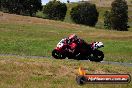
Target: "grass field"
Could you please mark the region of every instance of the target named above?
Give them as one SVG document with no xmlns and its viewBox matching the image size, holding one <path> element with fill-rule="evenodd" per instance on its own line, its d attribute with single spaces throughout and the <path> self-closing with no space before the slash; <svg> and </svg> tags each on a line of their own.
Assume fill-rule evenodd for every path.
<svg viewBox="0 0 132 88">
<path fill-rule="evenodd" d="M 109 61 L 126 62 L 132 63 L 132 59 L 131 61 L 132 55 L 132 32 L 130 31 L 126 32 L 114 31 L 105 30 L 92 28 L 85 26 L 81 25 L 77 25 L 63 22 L 59 21 L 45 20 L 38 18 L 22 16 L 13 15 L 4 13 L 0 13 L 1 14 L 0 25 L 0 53 L 3 54 L 11 54 L 22 55 L 26 55 L 31 56 L 29 55 L 42 56 L 51 56 L 51 52 L 58 42 L 61 39 L 68 36 L 69 34 L 74 33 L 88 42 L 98 41 L 102 41 L 103 42 L 105 46 L 102 50 L 104 52 L 105 56 L 105 60 Z"/>
</svg>

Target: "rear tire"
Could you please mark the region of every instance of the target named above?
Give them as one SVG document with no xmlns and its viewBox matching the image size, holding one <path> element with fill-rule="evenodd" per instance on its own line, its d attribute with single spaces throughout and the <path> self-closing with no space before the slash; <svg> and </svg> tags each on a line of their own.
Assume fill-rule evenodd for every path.
<svg viewBox="0 0 132 88">
<path fill-rule="evenodd" d="M 67 57 L 65 55 L 58 51 L 54 49 L 52 52 L 52 56 L 56 59 L 65 59 Z"/>
</svg>

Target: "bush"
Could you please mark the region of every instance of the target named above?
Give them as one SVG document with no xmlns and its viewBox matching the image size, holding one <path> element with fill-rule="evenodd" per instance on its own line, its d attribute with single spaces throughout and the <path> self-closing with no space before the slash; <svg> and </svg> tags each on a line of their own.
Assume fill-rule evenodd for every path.
<svg viewBox="0 0 132 88">
<path fill-rule="evenodd" d="M 95 26 L 96 22 L 97 24 L 98 19 L 98 15 L 99 15 L 96 8 L 95 4 L 93 4 L 85 2 L 86 3 L 81 3 L 71 9 L 70 16 L 71 14 L 71 18 L 75 23 L 82 24 L 91 26 Z"/>
<path fill-rule="evenodd" d="M 5 11 L 11 13 L 19 14 L 24 15 L 28 15 L 33 16 L 37 11 L 42 9 L 42 5 L 41 0 L 0 0 L 0 7 L 1 11 Z"/>
<path fill-rule="evenodd" d="M 111 11 L 108 18 L 107 17 L 107 22 L 105 18 L 104 20 L 105 22 L 103 23 L 108 22 L 104 25 L 106 26 L 108 23 L 110 27 L 111 28 L 115 30 L 122 31 L 128 31 L 128 26 L 129 28 L 128 23 L 128 6 L 126 1 L 124 0 L 116 0 L 114 1 L 113 1 L 111 5 L 112 7 Z"/>
<path fill-rule="evenodd" d="M 43 13 L 47 15 L 45 16 L 49 19 L 56 20 L 64 20 L 66 14 L 67 8 L 66 4 L 65 3 L 61 3 L 60 1 L 53 0 L 55 1 L 51 1 L 45 5 L 43 9 Z"/>
</svg>

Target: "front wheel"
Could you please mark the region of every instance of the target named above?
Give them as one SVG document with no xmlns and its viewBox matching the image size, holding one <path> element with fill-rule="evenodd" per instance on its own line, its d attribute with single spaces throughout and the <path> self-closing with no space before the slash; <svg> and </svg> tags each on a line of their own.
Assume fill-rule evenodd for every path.
<svg viewBox="0 0 132 88">
<path fill-rule="evenodd" d="M 99 50 L 94 50 L 92 56 L 90 60 L 91 61 L 99 62 L 103 60 L 104 56 L 103 52 Z"/>
<path fill-rule="evenodd" d="M 65 59 L 67 57 L 60 52 L 54 49 L 52 52 L 52 56 L 56 59 Z"/>
</svg>

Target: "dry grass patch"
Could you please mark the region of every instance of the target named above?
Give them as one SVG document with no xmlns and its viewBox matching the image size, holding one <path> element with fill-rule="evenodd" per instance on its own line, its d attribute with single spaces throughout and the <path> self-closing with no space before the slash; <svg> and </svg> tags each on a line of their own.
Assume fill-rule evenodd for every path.
<svg viewBox="0 0 132 88">
<path fill-rule="evenodd" d="M 11 14 L 0 12 L 0 22 L 5 23 L 10 23 L 25 24 L 39 24 L 43 25 L 54 26 L 58 28 L 67 29 L 75 29 L 79 27 L 80 27 L 80 25 L 72 24 L 59 21 L 50 20 L 46 19 L 39 18 L 26 16 L 22 16 L 13 14 Z"/>
<path fill-rule="evenodd" d="M 78 74 L 78 70 L 79 66 L 81 66 L 87 69 L 87 73 L 90 74 L 102 74 L 107 73 L 105 74 L 116 73 L 128 73 L 132 75 L 132 68 L 130 67 L 126 67 L 115 65 L 114 66 L 110 65 L 105 65 L 100 63 L 88 62 L 72 60 L 58 60 L 42 58 L 41 59 L 37 58 L 36 59 L 14 56 L 0 56 L 0 84 L 1 82 L 0 88 L 22 88 L 53 88 L 51 87 L 58 88 L 68 88 L 66 87 L 73 88 L 80 88 L 81 86 L 77 85 L 75 79 L 76 75 Z M 91 87 L 98 87 L 106 88 L 106 85 L 90 85 L 88 84 L 81 87 L 87 88 L 88 86 Z M 117 85 L 107 84 L 107 88 L 115 87 L 120 86 L 119 88 L 123 88 L 122 87 L 120 84 Z M 128 88 L 132 86 L 132 84 L 126 84 L 122 86 L 126 88 Z"/>
</svg>

